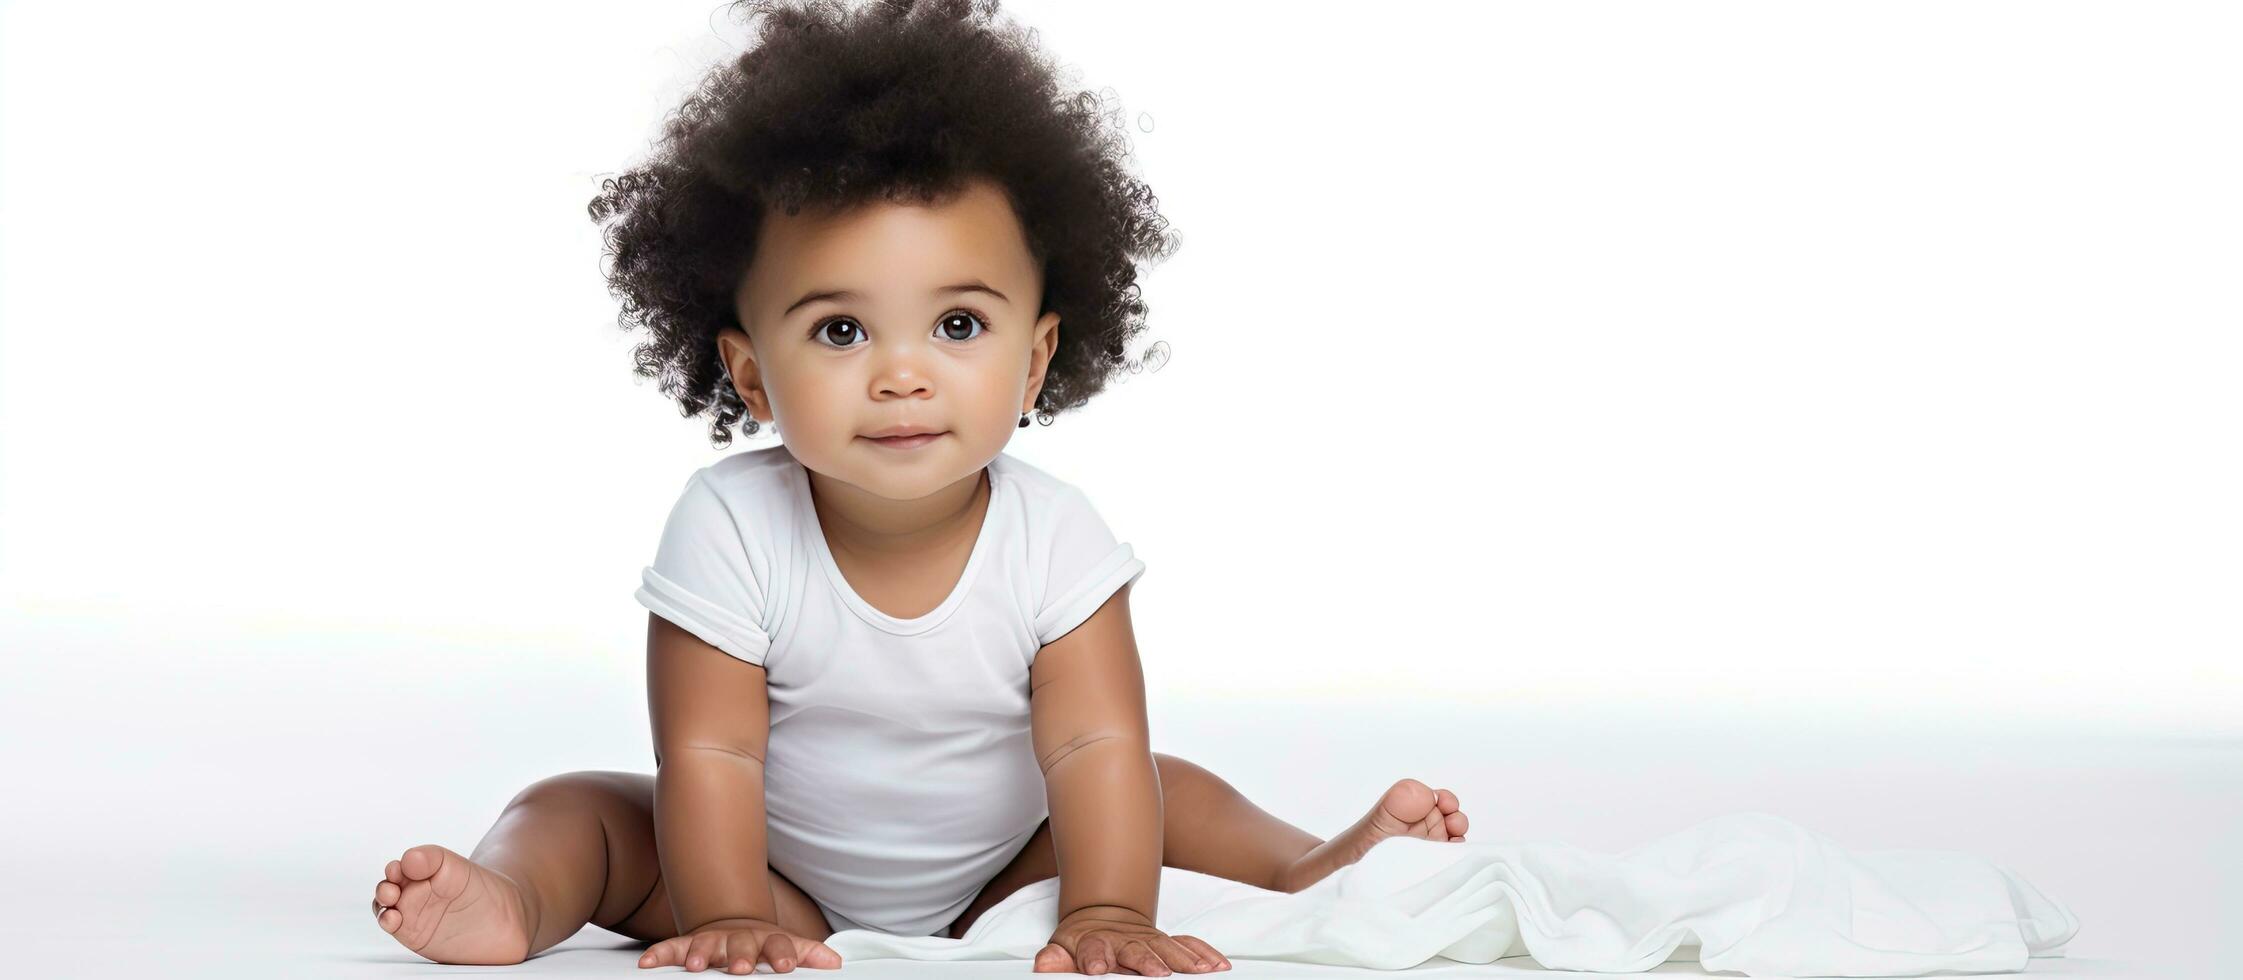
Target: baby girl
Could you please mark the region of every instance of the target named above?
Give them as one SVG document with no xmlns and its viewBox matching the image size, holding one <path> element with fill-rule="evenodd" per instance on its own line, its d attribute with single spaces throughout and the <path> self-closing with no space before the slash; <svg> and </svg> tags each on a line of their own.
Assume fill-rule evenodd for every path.
<svg viewBox="0 0 2243 980">
<path fill-rule="evenodd" d="M 1135 261 L 1173 250 L 1152 194 L 1122 168 L 1123 144 L 1091 96 L 1063 94 L 1031 35 L 962 0 L 761 8 L 755 46 L 711 75 L 670 120 L 652 163 L 605 182 L 590 211 L 603 228 L 626 324 L 647 329 L 635 362 L 691 415 L 709 413 L 715 446 L 769 423 L 785 443 L 726 455 L 687 478 L 635 596 L 644 607 L 655 774 L 580 771 L 539 780 L 516 795 L 469 855 L 425 843 L 388 862 L 372 898 L 379 926 L 422 957 L 450 964 L 517 964 L 591 924 L 652 943 L 638 964 L 742 972 L 842 966 L 824 939 L 840 928 L 962 938 L 981 914 L 1030 882 L 1059 878 L 1059 919 L 1034 971 L 1155 975 L 1228 969 L 1220 950 L 1154 927 L 1160 868 L 1170 866 L 1291 893 L 1330 875 L 1390 836 L 1462 841 L 1468 823 L 1453 793 L 1404 777 L 1336 838 L 1324 841 L 1265 812 L 1211 771 L 1151 749 L 1128 591 L 1144 567 L 1078 488 L 1003 452 L 1016 429 L 1084 404 L 1127 365 L 1123 349 L 1143 327 Z"/>
</svg>

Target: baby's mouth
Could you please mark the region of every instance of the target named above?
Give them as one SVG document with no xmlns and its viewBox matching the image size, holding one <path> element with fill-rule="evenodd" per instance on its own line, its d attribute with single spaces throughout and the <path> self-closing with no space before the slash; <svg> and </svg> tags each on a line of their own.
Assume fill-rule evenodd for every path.
<svg viewBox="0 0 2243 980">
<path fill-rule="evenodd" d="M 906 436 L 882 437 L 860 437 L 878 446 L 891 449 L 914 449 L 931 443 L 948 433 L 946 429 L 938 432 L 925 433 Z"/>
</svg>

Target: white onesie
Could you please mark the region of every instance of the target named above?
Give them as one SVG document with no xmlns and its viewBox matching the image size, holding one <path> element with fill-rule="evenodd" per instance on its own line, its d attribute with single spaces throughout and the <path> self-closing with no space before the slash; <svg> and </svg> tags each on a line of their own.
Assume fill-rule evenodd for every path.
<svg viewBox="0 0 2243 980">
<path fill-rule="evenodd" d="M 834 930 L 864 928 L 908 936 L 939 935 L 1023 846 L 1048 814 L 1044 783 L 1031 743 L 1029 668 L 1039 649 L 1075 628 L 1145 568 L 1077 488 L 1002 452 L 990 462 L 987 514 L 958 584 L 938 607 L 914 619 L 897 619 L 870 606 L 846 582 L 817 523 L 807 472 L 782 444 L 732 454 L 692 474 L 669 516 L 652 565 L 644 569 L 635 597 L 644 607 L 734 657 L 765 666 L 771 710 L 765 785 L 769 863 L 818 903 Z"/>
</svg>

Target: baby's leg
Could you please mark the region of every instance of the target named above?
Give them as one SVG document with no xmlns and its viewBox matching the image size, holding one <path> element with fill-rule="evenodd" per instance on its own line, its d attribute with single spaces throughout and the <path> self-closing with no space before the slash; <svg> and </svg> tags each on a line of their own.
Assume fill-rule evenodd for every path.
<svg viewBox="0 0 2243 980">
<path fill-rule="evenodd" d="M 1171 755 L 1154 753 L 1161 775 L 1164 812 L 1164 866 L 1193 870 L 1277 891 L 1298 892 L 1362 858 L 1374 845 L 1390 837 L 1405 836 L 1447 842 L 1461 841 L 1470 823 L 1454 793 L 1406 777 L 1392 784 L 1362 818 L 1330 840 L 1322 840 L 1264 811 L 1226 781 L 1202 767 Z"/>
<path fill-rule="evenodd" d="M 588 922 L 639 940 L 661 940 L 677 935 L 673 914 L 660 879 L 652 817 L 653 775 L 585 770 L 539 780 L 514 797 L 468 858 L 436 845 L 419 845 L 389 864 L 384 880 L 376 886 L 375 905 L 380 924 L 409 948 L 438 963 L 507 964 L 519 962 L 570 937 Z M 831 931 L 814 902 L 773 870 L 770 875 L 781 926 L 821 942 Z"/>
<path fill-rule="evenodd" d="M 1154 751 L 1162 799 L 1163 823 L 1162 866 L 1184 869 L 1275 890 L 1298 891 L 1292 884 L 1293 872 L 1303 858 L 1327 842 L 1264 811 L 1219 776 L 1185 759 Z M 960 939 L 982 914 L 1026 885 L 1059 875 L 1055 842 L 1048 816 L 1007 866 L 988 882 L 943 935 Z"/>
<path fill-rule="evenodd" d="M 1407 778 L 1394 783 L 1364 817 L 1330 841 L 1323 840 L 1268 813 L 1215 773 L 1179 757 L 1153 752 L 1161 786 L 1163 817 L 1163 866 L 1190 870 L 1277 891 L 1298 892 L 1358 859 L 1380 840 L 1405 835 L 1445 841 L 1461 841 L 1469 824 L 1454 793 Z M 1055 848 L 1048 817 L 1012 861 L 987 884 L 944 935 L 959 939 L 984 912 L 1029 883 L 1059 875 Z"/>
</svg>

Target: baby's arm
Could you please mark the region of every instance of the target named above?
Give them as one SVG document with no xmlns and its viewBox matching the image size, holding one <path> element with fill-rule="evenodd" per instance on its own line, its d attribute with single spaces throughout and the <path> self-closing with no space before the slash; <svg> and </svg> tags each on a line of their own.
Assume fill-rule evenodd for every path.
<svg viewBox="0 0 2243 980">
<path fill-rule="evenodd" d="M 659 862 L 680 936 L 717 921 L 747 918 L 776 923 L 777 911 L 767 864 L 764 770 L 769 731 L 769 707 L 766 668 L 730 656 L 659 616 L 650 615 L 648 641 L 649 699 L 657 767 L 654 815 Z"/>
<path fill-rule="evenodd" d="M 1044 776 L 1060 881 L 1059 918 L 1092 907 L 1135 913 L 1148 925 L 1154 922 L 1163 850 L 1159 771 L 1150 747 L 1142 671 L 1130 622 L 1125 584 L 1084 622 L 1040 650 L 1031 666 L 1032 740 Z"/>
</svg>

